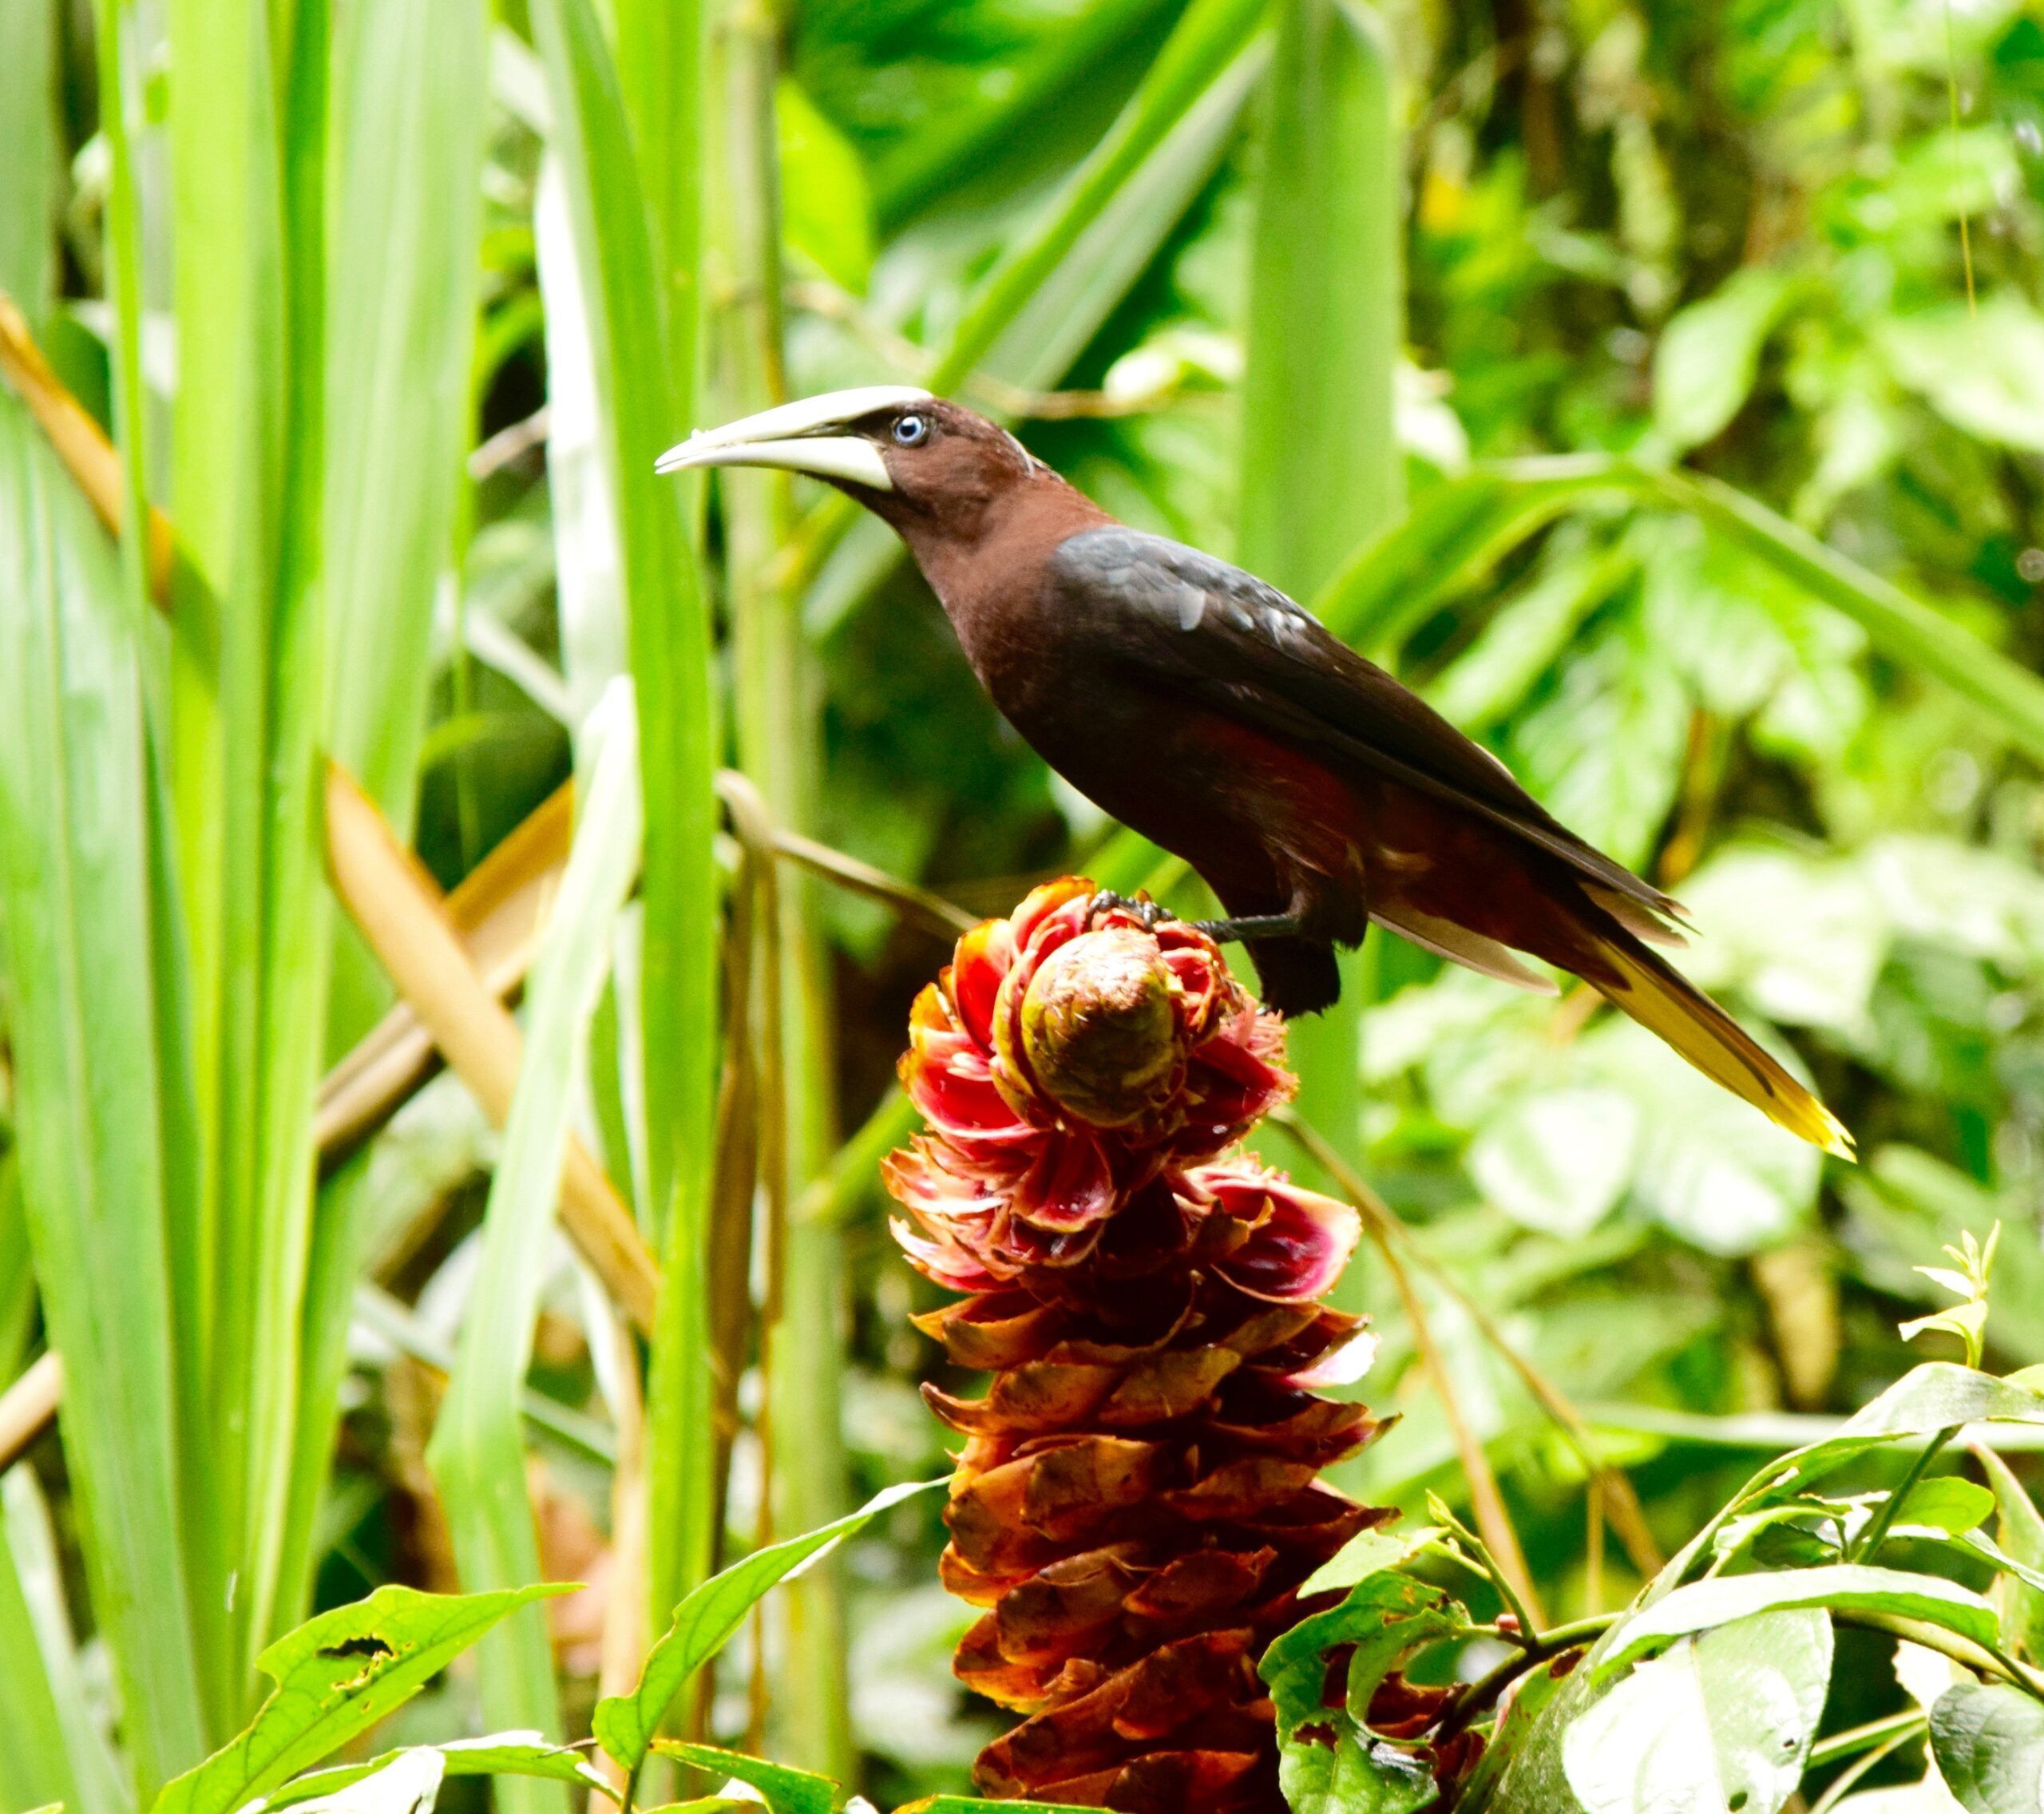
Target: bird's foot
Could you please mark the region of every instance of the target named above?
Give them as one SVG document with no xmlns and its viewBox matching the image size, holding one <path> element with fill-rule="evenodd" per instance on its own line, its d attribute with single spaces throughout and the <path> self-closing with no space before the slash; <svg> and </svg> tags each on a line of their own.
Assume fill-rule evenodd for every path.
<svg viewBox="0 0 2044 1814">
<path fill-rule="evenodd" d="M 1283 914 L 1234 917 L 1189 922 L 1194 929 L 1218 943 L 1244 942 L 1258 940 L 1296 936 L 1302 930 L 1302 921 L 1297 915 Z"/>
<path fill-rule="evenodd" d="M 1131 897 L 1110 889 L 1097 892 L 1089 901 L 1087 918 L 1089 927 L 1109 913 L 1123 912 L 1136 918 L 1146 931 L 1155 932 L 1158 926 L 1175 917 L 1159 905 L 1147 897 Z"/>
</svg>

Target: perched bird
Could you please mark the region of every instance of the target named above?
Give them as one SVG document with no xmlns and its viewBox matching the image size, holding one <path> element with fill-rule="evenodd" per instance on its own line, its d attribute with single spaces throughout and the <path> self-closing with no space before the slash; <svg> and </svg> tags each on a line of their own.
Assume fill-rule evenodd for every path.
<svg viewBox="0 0 2044 1814">
<path fill-rule="evenodd" d="M 973 671 L 1000 712 L 1053 769 L 1109 814 L 1190 863 L 1231 916 L 1207 929 L 1247 943 L 1270 1005 L 1289 1016 L 1325 1009 L 1340 992 L 1334 948 L 1359 945 L 1372 921 L 1445 958 L 1531 990 L 1554 990 L 1520 952 L 1580 976 L 1713 1079 L 1807 1141 L 1850 1157 L 1851 1139 L 1834 1116 L 1721 1009 L 1648 947 L 1682 941 L 1678 904 L 1570 831 L 1527 794 L 1503 764 L 1276 588 L 1198 549 L 1123 525 L 983 417 L 916 388 L 881 386 L 815 396 L 695 435 L 661 457 L 658 469 L 755 465 L 808 473 L 842 489 L 901 534 L 947 613 Z"/>
</svg>

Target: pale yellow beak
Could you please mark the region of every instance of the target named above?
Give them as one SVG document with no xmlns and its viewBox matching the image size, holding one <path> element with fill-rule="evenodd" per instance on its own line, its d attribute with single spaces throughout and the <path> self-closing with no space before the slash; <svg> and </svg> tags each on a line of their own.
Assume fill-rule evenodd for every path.
<svg viewBox="0 0 2044 1814">
<path fill-rule="evenodd" d="M 895 489 L 879 447 L 864 435 L 834 432 L 877 410 L 930 400 L 930 392 L 911 386 L 879 386 L 839 390 L 782 405 L 715 429 L 697 432 L 660 457 L 656 470 L 664 475 L 692 468 L 717 466 L 767 467 L 848 481 L 880 492 Z"/>
</svg>

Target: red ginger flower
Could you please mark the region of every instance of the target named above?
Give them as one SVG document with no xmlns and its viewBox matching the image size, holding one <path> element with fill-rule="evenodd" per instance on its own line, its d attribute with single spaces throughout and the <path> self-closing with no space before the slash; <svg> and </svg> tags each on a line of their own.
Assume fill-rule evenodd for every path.
<svg viewBox="0 0 2044 1814">
<path fill-rule="evenodd" d="M 887 1186 L 913 1219 L 895 1228 L 912 1264 L 965 1299 L 917 1320 L 961 1367 L 994 1375 L 984 1399 L 923 1388 L 937 1415 L 966 1436 L 946 1513 L 945 1585 L 986 1611 L 959 1648 L 957 1673 L 980 1693 L 1029 1717 L 981 1753 L 975 1778 L 983 1792 L 1170 1813 L 1278 1809 L 1274 1715 L 1254 1665 L 1267 1642 L 1299 1617 L 1297 1586 L 1355 1532 L 1383 1517 L 1317 1481 L 1317 1472 L 1377 1433 L 1365 1408 L 1319 1399 L 1314 1389 L 1358 1377 L 1374 1346 L 1357 1319 L 1319 1305 L 1355 1246 L 1357 1213 L 1231 1150 L 1263 1114 L 1292 1094 L 1280 1021 L 1246 995 L 1205 933 L 1122 907 L 1095 913 L 1091 884 L 1070 877 L 1036 889 L 1010 920 L 985 922 L 961 939 L 953 964 L 916 1001 L 901 1077 L 930 1130 L 886 1162 Z"/>
</svg>

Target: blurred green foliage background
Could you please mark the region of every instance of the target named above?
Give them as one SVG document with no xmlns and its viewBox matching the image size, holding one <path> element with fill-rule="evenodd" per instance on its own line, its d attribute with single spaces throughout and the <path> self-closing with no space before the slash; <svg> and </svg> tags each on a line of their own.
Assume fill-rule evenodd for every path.
<svg viewBox="0 0 2044 1814">
<path fill-rule="evenodd" d="M 1626 475 L 1671 467 L 1722 481 L 1929 606 L 1961 671 L 1986 644 L 2033 671 L 2044 655 L 2044 12 L 2018 0 L 1388 0 L 1367 21 L 1384 52 L 1395 131 L 1372 192 L 1395 200 L 1401 271 L 1368 250 L 1383 297 L 1354 291 L 1357 241 L 1298 236 L 1296 280 L 1337 299 L 1326 338 L 1294 350 L 1366 388 L 1374 357 L 1388 370 L 1397 454 L 1358 529 L 1409 521 L 1369 569 L 1389 594 L 1368 613 L 1364 644 L 1502 757 L 1565 820 L 1693 909 L 1699 934 L 1685 966 L 1800 1060 L 1855 1133 L 1864 1162 L 1821 1162 L 1629 1024 L 1566 994 L 1557 1004 L 1387 946 L 1357 976 L 1370 1005 L 1315 1045 L 1312 1102 L 1361 1102 L 1360 1126 L 1329 1130 L 1519 1353 L 1583 1408 L 1634 1479 L 1664 1550 L 1681 1541 L 1754 1454 L 1816 1428 L 1906 1364 L 1895 1321 L 1933 1298 L 1910 1268 L 1952 1238 L 2001 1219 L 1993 1352 L 2004 1364 L 2044 1361 L 2044 793 L 2037 737 L 1872 633 L 1750 536 Z M 1030 449 L 1137 525 L 1317 587 L 1314 412 L 1280 393 L 1246 432 L 1255 309 L 1279 310 L 1288 248 L 1258 248 L 1258 189 L 1283 141 L 1283 86 L 1256 8 L 1022 307 L 984 333 L 973 311 L 1105 136 L 1139 110 L 1179 0 L 810 0 L 711 8 L 703 117 L 744 101 L 735 67 L 770 79 L 770 140 L 734 133 L 695 190 L 711 247 L 702 270 L 699 422 L 774 391 L 925 378 L 1012 419 Z M 506 0 L 467 64 L 435 77 L 485 107 L 467 473 L 430 611 L 416 845 L 451 886 L 571 771 L 573 731 L 623 659 L 617 577 L 588 552 L 604 531 L 586 330 L 549 88 L 521 0 Z M 978 692 L 938 610 L 878 525 L 838 516 L 822 493 L 726 491 L 704 508 L 724 727 L 719 754 L 751 770 L 798 830 L 979 913 L 1004 912 L 1035 879 L 1152 866 L 1003 727 Z M 945 941 L 883 901 L 790 882 L 810 953 L 793 972 L 791 1186 L 822 1210 L 818 1249 L 795 1265 L 794 1344 L 828 1428 L 782 1464 L 813 1481 L 793 1523 L 887 1482 L 941 1471 L 940 1430 L 914 1394 L 937 1360 L 906 1325 L 925 1292 L 889 1241 L 873 1166 L 878 1139 L 830 1155 L 885 1102 L 912 993 L 946 955 Z M 495 1139 L 458 1082 L 442 1078 L 402 1111 L 370 1154 L 354 1211 L 370 1291 L 356 1300 L 338 1462 L 314 1525 L 323 1604 L 393 1578 L 446 1585 L 455 1572 L 422 1451 L 479 1251 Z M 935 1584 L 935 1514 L 918 1507 L 851 1549 L 834 1613 L 774 1639 L 789 1687 L 767 1732 L 896 1798 L 958 1783 L 992 1717 L 968 1703 L 947 1670 L 968 1619 Z M 101 131 L 91 8 L 10 0 L 0 10 L 0 284 L 22 299 L 65 382 L 103 416 L 118 384 L 109 355 L 105 233 L 113 159 Z M 1487 1448 L 1549 1610 L 1617 1605 L 1636 1579 L 1578 1457 L 1453 1296 L 1420 1281 L 1464 1412 Z M 531 1388 L 558 1404 L 536 1438 L 543 1568 L 592 1580 L 553 1632 L 570 1722 L 587 1706 L 599 1658 L 608 1501 L 605 1325 L 562 1251 L 549 1265 Z M 1353 1483 L 1380 1499 L 1463 1491 L 1451 1433 L 1376 1262 L 1360 1258 L 1351 1289 L 1386 1335 L 1366 1392 L 1403 1417 Z M 139 191 L 146 206 L 164 183 L 160 8 L 132 8 Z M 26 1355 L 37 1326 L 10 1159 L 0 1156 L 0 1267 L 9 1353 Z M 149 436 L 168 434 L 176 344 L 160 273 L 143 282 Z M 78 1600 L 76 1531 L 53 1441 L 34 1454 Z M 331 1039 L 359 1029 L 381 987 L 339 960 Z M 757 1452 L 742 1435 L 727 1518 L 750 1540 Z M 727 1737 L 748 1723 L 743 1667 L 727 1672 L 715 1723 Z M 403 1717 L 442 1737 L 465 1681 Z M 369 215 L 351 256 L 408 257 Z M 777 588 L 778 612 L 747 630 L 747 587 Z M 1190 914 L 1197 885 L 1166 865 L 1157 882 Z M 360 545 L 405 531 L 366 505 Z M 343 30 L 390 0 L 335 0 Z M 598 1065 L 623 1036 L 607 997 Z"/>
</svg>

